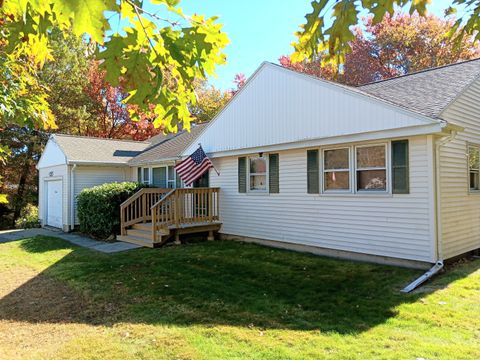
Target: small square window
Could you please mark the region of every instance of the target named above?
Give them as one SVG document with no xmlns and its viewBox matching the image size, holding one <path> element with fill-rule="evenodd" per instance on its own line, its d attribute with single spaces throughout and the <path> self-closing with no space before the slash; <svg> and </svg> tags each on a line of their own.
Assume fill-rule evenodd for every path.
<svg viewBox="0 0 480 360">
<path fill-rule="evenodd" d="M 249 157 L 249 180 L 250 188 L 249 186 L 250 191 L 267 191 L 267 162 L 265 157 L 261 157 Z"/>
</svg>

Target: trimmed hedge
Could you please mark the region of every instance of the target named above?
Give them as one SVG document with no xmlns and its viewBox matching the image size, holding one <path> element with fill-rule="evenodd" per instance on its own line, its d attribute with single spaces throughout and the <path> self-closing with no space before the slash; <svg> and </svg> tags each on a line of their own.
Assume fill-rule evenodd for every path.
<svg viewBox="0 0 480 360">
<path fill-rule="evenodd" d="M 109 183 L 82 190 L 77 197 L 77 201 L 78 217 L 80 225 L 80 231 L 100 239 L 106 239 L 114 235 L 119 234 L 120 228 L 120 205 L 127 199 L 145 185 L 134 182 L 124 182 L 122 183 Z"/>
</svg>

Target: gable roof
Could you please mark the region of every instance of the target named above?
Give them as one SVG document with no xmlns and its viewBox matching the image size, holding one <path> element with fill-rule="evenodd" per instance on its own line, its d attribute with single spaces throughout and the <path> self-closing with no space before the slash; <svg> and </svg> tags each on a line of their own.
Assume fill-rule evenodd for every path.
<svg viewBox="0 0 480 360">
<path fill-rule="evenodd" d="M 361 91 L 376 97 L 382 99 L 432 118 L 440 118 L 443 111 L 473 82 L 480 76 L 480 59 L 474 59 L 440 67 L 428 69 L 398 77 L 372 83 L 357 87 Z"/>
<path fill-rule="evenodd" d="M 246 84 L 216 116 L 197 140 L 204 145 L 204 150 L 212 156 L 219 156 L 249 149 L 254 150 L 270 148 L 275 145 L 288 144 L 288 148 L 312 146 L 312 142 L 325 142 L 327 138 L 346 141 L 346 137 L 365 135 L 372 137 L 380 132 L 391 131 L 404 131 L 399 136 L 404 136 L 407 131 L 411 134 L 430 133 L 438 133 L 447 125 L 445 121 L 427 116 L 416 111 L 350 86 L 343 85 L 294 71 L 275 64 L 264 62 L 248 80 Z M 183 156 L 191 153 L 194 149 L 193 144 L 184 151 Z"/>
<path fill-rule="evenodd" d="M 151 143 L 145 142 L 88 137 L 57 134 L 51 135 L 54 142 L 58 145 L 65 155 L 68 163 L 87 163 L 118 164 L 127 164 L 127 161 L 136 156 L 148 147 Z"/>
<path fill-rule="evenodd" d="M 197 137 L 205 128 L 207 124 L 192 125 L 190 131 L 190 132 L 184 130 L 172 135 L 168 135 L 156 136 L 151 139 L 153 144 L 146 149 L 140 154 L 128 161 L 129 165 L 142 165 L 154 163 L 160 160 L 170 160 L 180 158 L 185 149 L 191 145 Z"/>
</svg>

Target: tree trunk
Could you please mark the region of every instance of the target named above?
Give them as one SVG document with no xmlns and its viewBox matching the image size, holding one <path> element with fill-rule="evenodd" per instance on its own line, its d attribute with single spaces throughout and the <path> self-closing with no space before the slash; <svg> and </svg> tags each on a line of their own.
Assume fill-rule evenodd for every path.
<svg viewBox="0 0 480 360">
<path fill-rule="evenodd" d="M 27 146 L 27 150 L 26 154 L 25 161 L 22 167 L 16 195 L 14 201 L 14 209 L 12 222 L 14 227 L 16 221 L 20 216 L 21 211 L 24 205 L 25 205 L 25 201 L 24 197 L 26 188 L 27 179 L 29 175 L 30 171 L 30 166 L 33 154 L 33 150 L 35 145 L 34 142 L 29 142 Z"/>
</svg>

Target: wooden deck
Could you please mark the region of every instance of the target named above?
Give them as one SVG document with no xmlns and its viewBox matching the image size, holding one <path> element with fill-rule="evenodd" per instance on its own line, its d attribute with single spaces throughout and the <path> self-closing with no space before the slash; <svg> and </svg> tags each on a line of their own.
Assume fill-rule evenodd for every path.
<svg viewBox="0 0 480 360">
<path fill-rule="evenodd" d="M 219 188 L 162 189 L 154 188 L 146 188 L 140 190 L 121 205 L 121 235 L 117 236 L 118 240 L 137 244 L 148 247 L 158 247 L 174 239 L 176 243 L 180 243 L 180 235 L 184 234 L 205 232 L 209 232 L 209 239 L 213 239 L 213 233 L 219 230 L 221 225 L 219 214 Z"/>
</svg>

